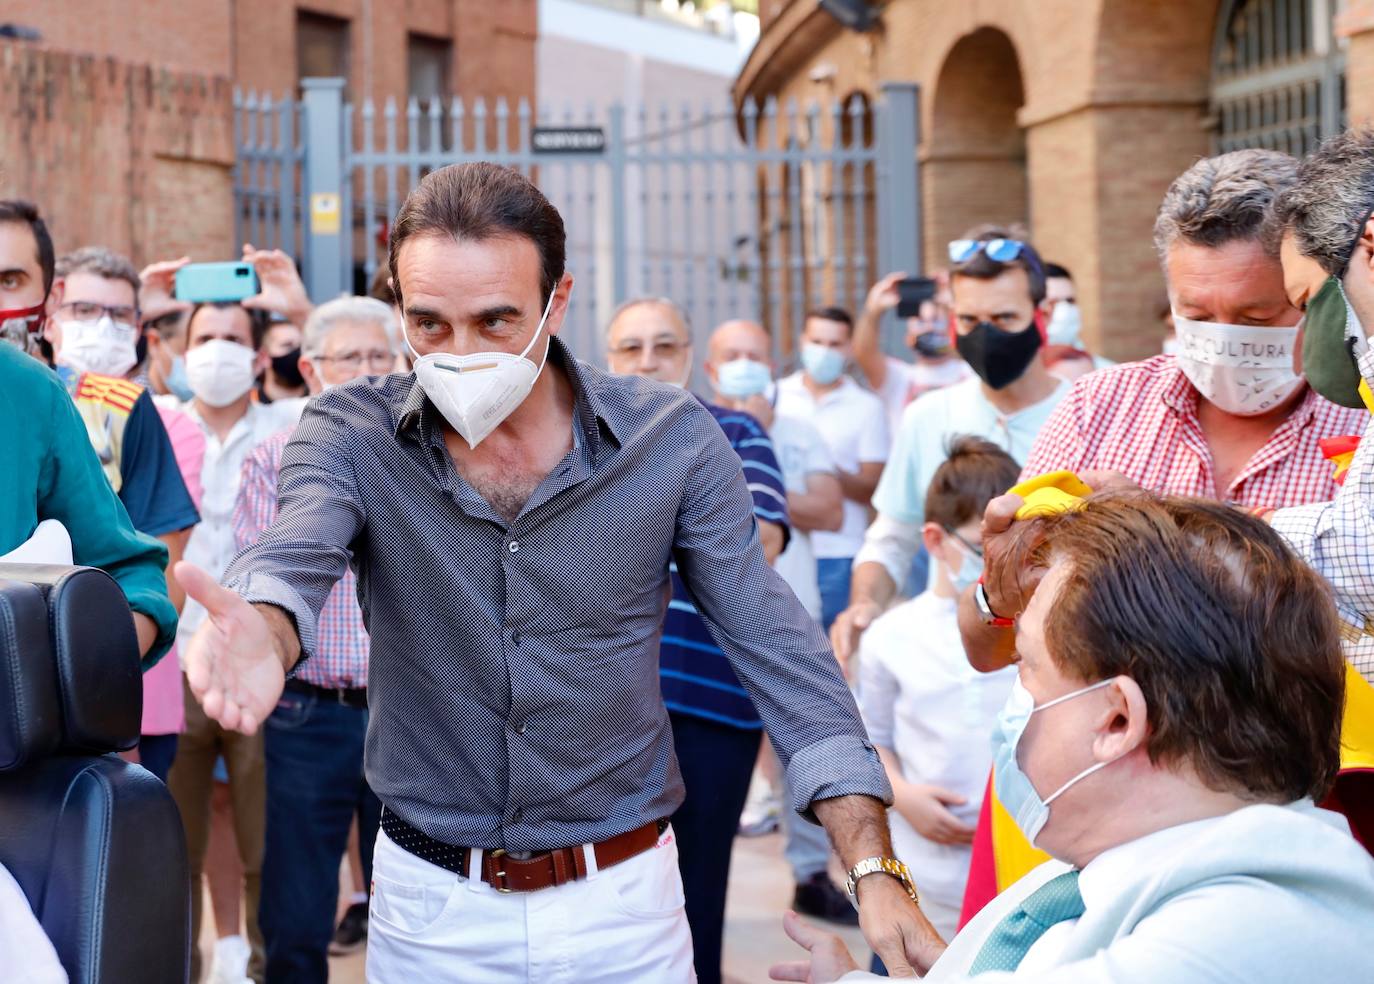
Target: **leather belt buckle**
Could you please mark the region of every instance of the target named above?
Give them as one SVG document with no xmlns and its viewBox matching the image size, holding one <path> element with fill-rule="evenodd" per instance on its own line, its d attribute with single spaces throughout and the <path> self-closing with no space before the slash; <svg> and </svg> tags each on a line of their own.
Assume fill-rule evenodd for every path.
<svg viewBox="0 0 1374 984">
<path fill-rule="evenodd" d="M 510 888 L 507 878 L 507 872 L 503 869 L 491 873 L 489 884 L 498 892 L 504 894 L 513 894 L 514 890 Z M 508 852 L 504 849 L 495 849 L 487 853 L 487 856 L 495 860 L 505 856 Z M 496 879 L 501 879 L 500 884 L 496 883 Z"/>
</svg>

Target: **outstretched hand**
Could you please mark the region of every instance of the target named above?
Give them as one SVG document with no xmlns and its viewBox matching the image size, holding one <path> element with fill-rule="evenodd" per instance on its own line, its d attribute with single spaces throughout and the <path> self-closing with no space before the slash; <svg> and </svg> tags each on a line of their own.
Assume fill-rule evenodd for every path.
<svg viewBox="0 0 1374 984">
<path fill-rule="evenodd" d="M 850 972 L 859 969 L 842 938 L 833 933 L 822 930 L 805 922 L 793 910 L 784 914 L 784 930 L 789 937 L 808 952 L 808 959 L 776 964 L 770 968 L 769 975 L 772 980 L 796 982 L 807 984 L 831 984 Z"/>
<path fill-rule="evenodd" d="M 285 665 L 265 614 L 232 591 L 219 585 L 209 573 L 184 560 L 176 565 L 174 574 L 189 596 L 207 609 L 207 619 L 197 631 L 182 657 L 188 684 L 208 716 L 227 729 L 253 734 L 274 708 L 285 684 Z"/>
</svg>

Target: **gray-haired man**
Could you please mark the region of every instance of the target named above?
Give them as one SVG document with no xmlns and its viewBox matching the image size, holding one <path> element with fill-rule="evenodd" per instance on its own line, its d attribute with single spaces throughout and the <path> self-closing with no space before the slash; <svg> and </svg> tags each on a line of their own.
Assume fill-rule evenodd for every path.
<svg viewBox="0 0 1374 984">
<path fill-rule="evenodd" d="M 334 928 L 339 868 L 353 817 L 357 815 L 365 883 L 371 879 L 371 857 L 382 806 L 363 777 L 363 746 L 368 724 L 367 687 L 369 639 L 357 601 L 356 579 L 346 571 L 329 595 L 319 618 L 319 650 L 287 685 L 265 727 L 267 818 L 259 919 L 266 946 L 268 980 L 326 984 L 328 977 L 327 951 Z M 304 326 L 300 366 L 311 395 L 365 376 L 385 374 L 394 366 L 399 326 L 393 309 L 370 297 L 344 297 L 315 308 Z M 245 459 L 234 519 L 236 545 L 249 546 L 276 520 L 278 480 L 282 455 L 295 427 L 266 440 Z M 355 936 L 365 932 L 366 899 L 353 901 L 349 915 L 358 926 Z"/>
</svg>

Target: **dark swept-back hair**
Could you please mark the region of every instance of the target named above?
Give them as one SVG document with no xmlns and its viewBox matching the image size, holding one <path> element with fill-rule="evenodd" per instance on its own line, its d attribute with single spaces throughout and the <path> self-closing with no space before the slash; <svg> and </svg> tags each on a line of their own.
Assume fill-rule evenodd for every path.
<svg viewBox="0 0 1374 984">
<path fill-rule="evenodd" d="M 1045 265 L 1038 253 L 1029 242 L 1026 233 L 1020 228 L 985 224 L 969 230 L 962 238 L 985 243 L 997 239 L 1015 240 L 1023 245 L 1018 256 L 1005 263 L 991 259 L 984 250 L 980 250 L 964 262 L 952 265 L 950 269 L 951 284 L 955 278 L 964 277 L 983 280 L 993 280 L 1010 268 L 1020 268 L 1027 274 L 1031 299 L 1038 306 L 1046 296 L 1046 276 Z"/>
<path fill-rule="evenodd" d="M 934 472 L 925 496 L 924 513 L 926 519 L 951 531 L 982 516 L 990 500 L 1003 494 L 1018 482 L 1020 467 L 1003 449 L 984 439 L 970 435 L 957 435 L 948 440 L 946 458 Z"/>
<path fill-rule="evenodd" d="M 199 302 L 194 305 L 186 321 L 186 329 L 189 343 L 190 328 L 200 310 L 207 307 L 219 309 L 239 308 L 249 317 L 252 342 L 252 347 L 255 352 L 260 350 L 270 325 L 270 317 L 266 311 L 244 307 L 236 302 L 225 301 Z"/>
<path fill-rule="evenodd" d="M 39 264 L 42 272 L 45 298 L 50 293 L 55 275 L 55 252 L 52 239 L 45 223 L 41 217 L 37 207 L 31 202 L 20 199 L 0 200 L 0 222 L 4 222 L 27 225 L 35 239 Z"/>
<path fill-rule="evenodd" d="M 423 234 L 438 234 L 460 239 L 484 240 L 504 235 L 517 235 L 533 241 L 541 260 L 541 303 L 545 305 L 565 273 L 566 235 L 561 215 L 533 183 L 511 168 L 486 162 L 448 165 L 427 174 L 406 198 L 392 229 L 389 245 L 389 264 L 397 305 L 403 304 L 397 261 L 402 243 Z"/>
<path fill-rule="evenodd" d="M 844 324 L 852 334 L 854 322 L 852 316 L 846 309 L 836 306 L 826 306 L 807 310 L 803 321 L 813 319 L 826 320 Z"/>
<path fill-rule="evenodd" d="M 1086 683 L 1125 674 L 1145 693 L 1149 730 L 1146 747 L 1152 763 L 1191 768 L 1206 786 L 1253 800 L 1321 799 L 1335 780 L 1339 762 L 1345 676 L 1338 617 L 1326 582 L 1292 552 L 1269 524 L 1214 501 L 1176 498 L 1158 500 L 1136 493 L 1103 493 L 1089 498 L 1082 509 L 1033 521 L 1043 539 L 1034 550 L 1040 564 L 1063 562 L 1069 569 L 1045 618 L 1045 642 L 1051 658 L 1067 675 Z"/>
<path fill-rule="evenodd" d="M 1365 225 L 1374 209 L 1374 127 L 1366 125 L 1352 128 L 1328 138 L 1298 164 L 1295 180 L 1279 199 L 1275 211 L 1275 224 L 1279 233 L 1291 231 L 1298 252 L 1317 261 L 1328 274 L 1342 276 L 1346 271 L 1351 255 Z"/>
</svg>

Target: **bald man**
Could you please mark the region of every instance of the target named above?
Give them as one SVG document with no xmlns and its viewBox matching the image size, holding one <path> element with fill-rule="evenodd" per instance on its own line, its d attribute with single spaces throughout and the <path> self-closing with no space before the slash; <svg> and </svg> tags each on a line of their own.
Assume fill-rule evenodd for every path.
<svg viewBox="0 0 1374 984">
<path fill-rule="evenodd" d="M 720 981 L 721 942 L 731 849 L 759 748 L 763 727 L 751 701 L 674 570 L 671 576 L 673 595 L 665 617 L 660 650 L 661 683 L 673 730 L 675 749 L 687 796 L 672 819 L 678 845 L 687 916 L 693 937 L 696 973 L 701 984 Z M 608 362 L 613 373 L 642 376 L 685 388 L 692 372 L 692 334 L 687 316 L 677 304 L 666 298 L 639 298 L 620 306 L 608 326 Z M 765 427 L 749 413 L 703 401 L 734 448 L 753 498 L 755 516 L 766 559 L 772 564 L 788 544 L 787 494 L 781 470 Z"/>
<path fill-rule="evenodd" d="M 808 419 L 776 411 L 771 336 L 756 322 L 733 319 L 719 326 L 709 340 L 705 371 L 720 406 L 752 414 L 767 427 L 782 468 L 792 532 L 787 548 L 773 565 L 814 618 L 820 621 L 822 608 L 817 578 L 817 565 L 809 534 L 814 531 L 837 531 L 843 523 L 843 493 L 835 460 L 820 431 Z M 786 853 L 796 884 L 792 908 L 819 918 L 851 925 L 855 920 L 853 908 L 828 878 L 830 846 L 823 833 L 810 829 L 813 825 L 796 822 L 788 810 L 778 810 L 786 831 Z"/>
</svg>

